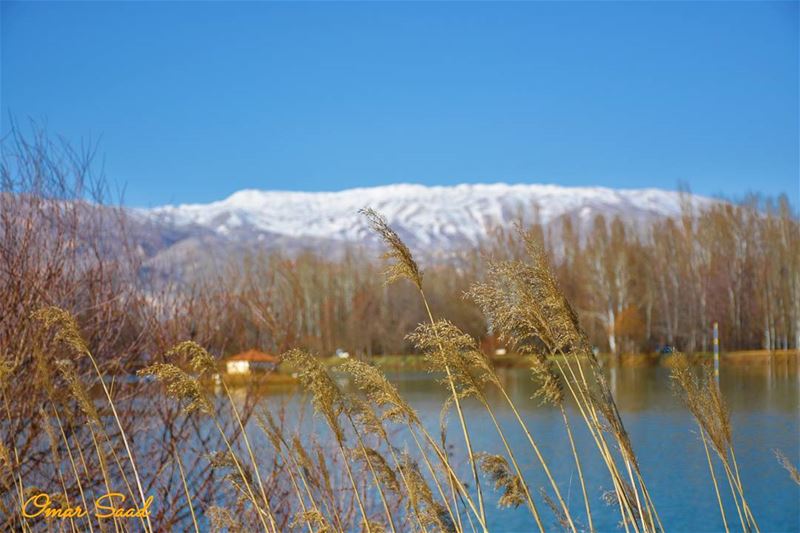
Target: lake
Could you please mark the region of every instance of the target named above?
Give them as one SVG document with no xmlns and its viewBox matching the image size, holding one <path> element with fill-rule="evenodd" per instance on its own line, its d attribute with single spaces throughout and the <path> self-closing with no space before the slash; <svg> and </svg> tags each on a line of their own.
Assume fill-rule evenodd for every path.
<svg viewBox="0 0 800 533">
<path fill-rule="evenodd" d="M 673 391 L 667 367 L 609 367 L 606 372 L 649 489 L 665 528 L 669 531 L 724 531 L 696 422 Z M 796 358 L 769 363 L 721 365 L 720 386 L 731 412 L 736 454 L 747 499 L 762 531 L 800 531 L 800 489 L 777 461 L 772 450 L 779 447 L 796 465 L 800 454 L 800 377 Z M 521 411 L 579 525 L 586 526 L 583 500 L 569 445 L 559 410 L 530 399 L 536 390 L 525 369 L 504 369 L 499 371 L 507 391 Z M 610 479 L 578 412 L 568 409 L 588 488 L 595 527 L 598 531 L 620 530 L 618 508 L 605 505 L 601 493 L 612 488 Z M 396 372 L 388 375 L 411 405 L 416 408 L 433 435 L 438 435 L 439 415 L 446 392 L 431 376 L 423 372 Z M 548 483 L 510 411 L 490 391 L 498 418 L 518 456 L 532 492 Z M 536 529 L 531 516 L 524 504 L 517 509 L 497 509 L 497 496 L 487 482 L 484 491 L 489 524 L 491 531 L 522 532 Z M 503 454 L 502 446 L 488 416 L 478 402 L 466 401 L 464 408 L 475 450 Z M 720 484 L 731 530 L 739 529 L 739 522 L 728 489 Z M 456 447 L 456 456 L 465 457 L 455 414 L 451 414 L 449 443 Z M 308 409 L 306 396 L 288 390 L 283 398 L 293 409 Z M 550 512 L 541 504 L 542 513 L 550 518 L 549 528 L 559 529 Z M 718 470 L 718 481 L 724 485 L 724 474 Z M 338 377 L 343 387 L 349 387 L 345 377 Z M 464 463 L 463 479 L 470 479 Z"/>
</svg>

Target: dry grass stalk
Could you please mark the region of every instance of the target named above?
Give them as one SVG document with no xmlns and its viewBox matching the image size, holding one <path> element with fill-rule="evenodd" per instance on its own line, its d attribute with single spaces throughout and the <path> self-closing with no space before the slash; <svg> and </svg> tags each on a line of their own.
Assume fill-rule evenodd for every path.
<svg viewBox="0 0 800 533">
<path fill-rule="evenodd" d="M 263 511 L 252 489 L 252 477 L 247 469 L 238 459 L 224 429 L 216 418 L 213 405 L 204 392 L 198 380 L 173 364 L 169 363 L 155 363 L 138 372 L 143 376 L 152 376 L 165 385 L 168 394 L 181 403 L 185 414 L 197 412 L 209 416 L 217 429 L 228 450 L 221 455 L 217 454 L 211 457 L 213 468 L 235 467 L 243 486 L 236 485 L 251 502 L 265 531 L 276 531 L 275 519 L 266 496 L 262 490 L 262 497 L 265 508 Z M 189 366 L 201 373 L 212 371 L 215 367 L 214 359 L 201 347 L 194 342 L 185 342 L 177 345 L 165 355 L 172 357 L 189 357 Z M 237 483 L 236 477 L 229 477 L 232 483 Z M 241 421 L 237 419 L 242 429 Z M 269 523 L 268 527 L 264 514 Z"/>
<path fill-rule="evenodd" d="M 394 230 L 392 230 L 385 218 L 372 209 L 364 209 L 360 212 L 367 217 L 371 227 L 383 241 L 387 250 L 385 258 L 392 261 L 386 274 L 388 284 L 404 278 L 409 280 L 417 287 L 432 327 L 436 324 L 422 286 L 422 275 L 419 268 L 410 251 Z M 459 394 L 454 383 L 449 366 L 445 365 L 444 369 L 447 375 L 452 398 L 458 415 L 469 459 L 478 499 L 479 514 L 478 518 L 483 529 L 486 530 L 486 521 L 482 490 L 468 428 L 461 408 Z"/>
<path fill-rule="evenodd" d="M 257 423 L 268 438 L 279 457 L 286 461 L 285 457 L 288 456 L 289 462 L 288 471 L 292 485 L 301 507 L 301 512 L 296 515 L 293 522 L 296 526 L 302 518 L 311 532 L 320 529 L 326 531 L 331 530 L 331 526 L 319 508 L 308 484 L 304 470 L 308 469 L 310 462 L 302 446 L 298 444 L 299 451 L 307 467 L 302 467 L 293 453 L 291 448 L 284 437 L 282 429 L 275 420 L 270 411 L 265 409 L 256 414 Z M 307 509 L 304 496 L 297 481 L 297 477 L 301 480 L 312 509 Z"/>
<path fill-rule="evenodd" d="M 407 481 L 409 504 L 421 519 L 422 528 L 431 527 L 437 531 L 454 532 L 458 530 L 453 519 L 453 513 L 436 501 L 430 488 L 419 471 L 418 467 L 407 454 L 404 454 L 399 465 L 399 470 Z"/>
<path fill-rule="evenodd" d="M 365 208 L 359 212 L 368 219 L 371 228 L 383 240 L 387 250 L 384 256 L 390 263 L 385 274 L 387 284 L 403 279 L 409 279 L 421 292 L 422 288 L 422 274 L 409 249 L 398 235 L 393 231 L 384 217 L 373 209 Z"/>
<path fill-rule="evenodd" d="M 744 530 L 758 530 L 758 526 L 746 500 L 735 459 L 729 411 L 723 400 L 718 386 L 708 365 L 704 367 L 701 378 L 695 375 L 685 355 L 679 353 L 675 358 L 671 376 L 678 388 L 682 392 L 685 404 L 696 420 L 703 434 L 707 436 L 725 471 L 734 501 Z"/>
<path fill-rule="evenodd" d="M 304 456 L 303 465 L 304 471 L 308 472 L 312 471 L 309 465 L 316 465 L 316 469 L 319 473 L 321 480 L 317 482 L 317 486 L 321 488 L 327 496 L 326 501 L 326 506 L 330 514 L 334 516 L 338 530 L 343 532 L 343 525 L 347 522 L 343 519 L 344 511 L 339 510 L 334 498 L 334 490 L 331 476 L 323 449 L 317 444 L 315 451 L 316 459 L 316 463 L 310 460 L 309 456 L 306 452 L 299 438 L 295 437 L 294 442 L 298 457 Z M 347 477 L 352 480 L 351 476 Z"/>
<path fill-rule="evenodd" d="M 519 260 L 491 262 L 485 281 L 474 285 L 468 294 L 485 313 L 493 330 L 516 351 L 532 356 L 532 373 L 539 379 L 541 386 L 537 396 L 560 406 L 563 401 L 564 384 L 572 394 L 616 485 L 619 485 L 622 475 L 602 435 L 605 429 L 610 429 L 623 454 L 626 470 L 634 470 L 645 499 L 644 504 L 636 498 L 625 502 L 621 509 L 630 519 L 632 507 L 646 508 L 651 528 L 657 517 L 641 477 L 630 442 L 598 364 L 578 323 L 577 317 L 559 288 L 540 247 L 530 235 L 523 235 L 529 262 Z M 591 511 L 573 439 L 571 445 L 581 480 L 587 514 L 591 525 Z M 580 364 L 581 360 L 589 361 L 593 371 L 594 382 L 587 380 Z M 552 357 L 564 357 L 563 361 L 546 359 L 542 354 Z M 565 423 L 570 439 L 572 434 L 565 414 Z M 607 422 L 600 423 L 598 412 L 602 414 Z M 530 434 L 520 418 L 519 424 Z"/>
<path fill-rule="evenodd" d="M 34 312 L 33 318 L 41 323 L 45 331 L 54 331 L 54 341 L 63 344 L 72 350 L 77 356 L 86 356 L 92 364 L 110 407 L 133 472 L 140 499 L 140 504 L 144 505 L 146 499 L 143 487 L 128 439 L 110 392 L 105 382 L 104 376 L 81 334 L 74 316 L 67 311 L 51 305 Z M 147 522 L 146 530 L 152 533 L 153 529 L 149 516 L 145 517 Z"/>
<path fill-rule="evenodd" d="M 417 430 L 427 434 L 416 413 L 401 396 L 394 385 L 389 382 L 380 370 L 366 363 L 356 360 L 349 360 L 339 367 L 352 376 L 357 386 L 376 407 L 379 413 L 379 419 L 375 421 L 373 411 L 367 406 L 362 406 L 357 411 L 363 419 L 361 423 L 367 427 L 375 428 L 379 434 L 386 442 L 396 467 L 409 494 L 413 493 L 414 489 L 405 475 L 400 460 L 395 453 L 394 448 L 382 426 L 381 421 L 389 421 L 407 426 L 435 484 L 445 505 L 436 504 L 450 514 L 450 523 L 456 523 L 459 512 L 453 510 L 440 485 L 437 474 L 427 457 L 428 453 L 423 447 L 416 435 Z M 453 470 L 445 453 L 436 446 L 434 452 L 440 461 L 452 486 L 454 483 L 453 476 L 448 472 Z M 412 506 L 420 527 L 424 530 L 426 520 L 421 516 L 416 506 Z M 463 486 L 459 490 L 468 496 Z"/>
<path fill-rule="evenodd" d="M 705 453 L 710 474 L 714 488 L 724 527 L 727 533 L 729 529 L 725 512 L 713 464 L 709 450 L 705 432 L 698 422 L 698 426 Z"/>
<path fill-rule="evenodd" d="M 62 494 L 66 507 L 72 507 L 70 501 L 66 484 L 63 474 L 60 467 L 62 463 L 61 455 L 59 450 L 60 442 L 51 423 L 44 409 L 40 409 L 40 420 L 47 436 L 50 447 L 50 451 L 52 455 L 53 463 L 57 470 L 57 474 L 62 488 Z M 75 522 L 73 517 L 70 517 L 70 524 L 72 529 L 75 530 Z M 91 522 L 89 526 L 91 530 Z"/>
<path fill-rule="evenodd" d="M 312 393 L 312 401 L 316 411 L 322 415 L 331 430 L 338 445 L 363 520 L 363 526 L 368 531 L 373 531 L 374 523 L 370 521 L 367 515 L 361 495 L 348 462 L 348 455 L 345 449 L 345 435 L 344 430 L 339 422 L 339 418 L 342 414 L 348 419 L 356 435 L 359 447 L 373 478 L 391 530 L 395 531 L 394 521 L 388 506 L 387 499 L 374 466 L 371 461 L 366 447 L 349 410 L 347 401 L 322 364 L 318 359 L 301 350 L 295 349 L 281 355 L 281 360 L 299 370 L 298 378 L 305 389 Z"/>
<path fill-rule="evenodd" d="M 196 514 L 192 501 L 192 497 L 190 492 L 180 456 L 176 448 L 173 451 L 173 459 L 178 466 L 179 474 L 189 510 L 193 527 L 196 533 L 200 532 Z"/>
<path fill-rule="evenodd" d="M 539 491 L 544 502 L 551 510 L 556 518 L 557 522 L 564 531 L 570 531 L 570 526 L 569 522 L 563 512 L 560 508 L 552 499 L 544 488 L 540 487 Z"/>
<path fill-rule="evenodd" d="M 270 501 L 267 495 L 254 452 L 244 424 L 228 387 L 224 380 L 220 377 L 220 381 L 228 399 L 231 410 L 233 413 L 248 454 L 251 463 L 251 467 L 255 474 L 255 481 L 259 488 L 260 493 L 271 526 L 273 530 L 277 530 L 274 514 Z M 190 363 L 193 369 L 202 375 L 216 371 L 216 362 L 206 350 L 197 344 L 190 341 L 189 343 L 183 343 L 179 344 L 177 349 L 186 351 L 191 357 Z"/>
<path fill-rule="evenodd" d="M 204 392 L 198 380 L 173 364 L 167 363 L 155 363 L 137 373 L 141 376 L 151 376 L 165 385 L 166 390 L 169 395 L 180 402 L 186 415 L 197 412 L 207 415 L 212 415 L 214 411 L 212 404 Z"/>
<path fill-rule="evenodd" d="M 84 509 L 88 509 L 87 502 L 83 486 L 70 445 L 69 440 L 66 434 L 55 406 L 53 406 L 53 412 L 58 425 L 61 439 L 64 444 L 75 481 Z M 88 469 L 81 449 L 78 445 L 77 449 L 81 462 L 88 477 Z M 87 515 L 86 520 L 90 532 L 93 531 L 92 521 Z M 105 485 L 108 489 L 108 484 Z"/>
<path fill-rule="evenodd" d="M 528 488 L 523 479 L 521 469 L 489 402 L 482 390 L 488 382 L 502 390 L 500 382 L 484 355 L 478 350 L 474 340 L 448 321 L 443 320 L 430 325 L 425 324 L 418 326 L 417 330 L 409 336 L 419 350 L 423 351 L 431 371 L 439 371 L 443 368 L 450 368 L 452 372 L 445 383 L 454 383 L 458 399 L 473 396 L 478 399 L 487 411 L 504 446 L 511 460 L 521 485 L 522 492 L 534 519 L 541 530 L 545 529 L 539 513 Z M 445 404 L 445 413 L 450 402 Z"/>
</svg>

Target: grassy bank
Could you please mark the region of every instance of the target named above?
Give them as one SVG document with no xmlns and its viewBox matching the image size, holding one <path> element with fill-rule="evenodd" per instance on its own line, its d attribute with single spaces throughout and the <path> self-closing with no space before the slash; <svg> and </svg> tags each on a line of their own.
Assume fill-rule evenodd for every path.
<svg viewBox="0 0 800 533">
<path fill-rule="evenodd" d="M 800 352 L 796 350 L 781 350 L 777 351 L 757 350 L 722 352 L 720 356 L 721 364 L 765 364 L 775 360 L 781 361 L 800 357 Z M 671 366 L 671 362 L 675 356 L 670 354 L 665 355 L 649 353 L 623 354 L 617 357 L 607 353 L 602 353 L 597 356 L 604 364 L 626 366 Z M 413 354 L 377 355 L 366 360 L 382 369 L 390 371 L 414 371 L 425 370 L 426 367 L 423 356 Z M 534 356 L 517 354 L 491 357 L 490 360 L 495 368 L 530 368 Z M 688 357 L 694 363 L 713 360 L 713 354 L 700 352 Z M 334 368 L 345 360 L 332 357 L 323 360 L 327 366 Z M 553 359 L 566 359 L 562 356 L 554 355 Z"/>
<path fill-rule="evenodd" d="M 769 351 L 765 350 L 721 352 L 720 356 L 721 364 L 767 364 L 771 361 L 785 361 L 800 358 L 800 352 L 796 350 Z M 632 367 L 645 366 L 659 366 L 672 367 L 676 356 L 672 354 L 639 353 L 616 356 L 606 353 L 599 353 L 598 358 L 604 365 Z M 410 371 L 425 371 L 427 367 L 423 356 L 418 354 L 392 354 L 372 356 L 363 360 L 385 371 L 395 372 Z M 536 357 L 531 355 L 515 354 L 490 357 L 489 360 L 495 368 L 530 368 Z M 291 375 L 297 371 L 288 364 L 282 363 L 276 374 L 261 377 L 265 384 L 290 384 L 296 382 Z M 709 352 L 698 352 L 687 357 L 694 365 L 713 360 L 713 354 Z M 342 365 L 349 360 L 333 356 L 319 359 L 325 367 L 332 369 Z M 562 362 L 566 361 L 566 356 L 554 355 L 550 359 Z M 246 382 L 249 378 L 245 376 L 240 379 Z"/>
</svg>

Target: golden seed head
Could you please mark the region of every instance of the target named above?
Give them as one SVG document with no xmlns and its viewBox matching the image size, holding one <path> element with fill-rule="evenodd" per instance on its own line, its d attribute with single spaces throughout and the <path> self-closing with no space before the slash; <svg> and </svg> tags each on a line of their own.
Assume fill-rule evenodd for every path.
<svg viewBox="0 0 800 533">
<path fill-rule="evenodd" d="M 406 482 L 407 494 L 410 507 L 416 511 L 420 518 L 423 526 L 442 532 L 455 532 L 456 528 L 447 509 L 434 498 L 433 493 L 425 479 L 420 472 L 420 469 L 407 452 L 403 452 L 399 461 L 398 468 Z"/>
<path fill-rule="evenodd" d="M 80 333 L 77 322 L 72 314 L 65 310 L 54 306 L 50 306 L 38 310 L 32 314 L 32 318 L 42 323 L 45 330 L 55 330 L 55 335 L 54 340 L 59 343 L 62 343 L 71 349 L 77 354 L 88 354 L 89 350 L 87 345 Z"/>
<path fill-rule="evenodd" d="M 416 330 L 406 337 L 424 354 L 426 362 L 430 371 L 435 372 L 449 371 L 460 396 L 476 395 L 483 386 L 487 383 L 499 384 L 499 381 L 486 356 L 478 350 L 476 341 L 469 335 L 461 331 L 457 326 L 446 320 L 440 320 L 432 324 L 424 323 L 419 325 Z M 447 382 L 448 378 L 442 381 Z"/>
<path fill-rule="evenodd" d="M 256 419 L 258 426 L 262 429 L 269 439 L 271 443 L 276 450 L 280 449 L 282 444 L 281 429 L 276 422 L 270 411 L 266 409 L 263 409 L 256 413 Z"/>
<path fill-rule="evenodd" d="M 542 348 L 549 354 L 560 352 L 567 354 L 587 352 L 588 343 L 577 321 L 577 317 L 559 288 L 543 256 L 537 253 L 532 256 L 532 264 L 519 261 L 504 261 L 490 263 L 486 281 L 474 284 L 468 293 L 486 316 L 492 330 L 519 352 L 524 352 Z"/>
<path fill-rule="evenodd" d="M 568 518 L 561 507 L 556 504 L 543 488 L 540 487 L 539 491 L 543 500 L 553 513 L 562 528 L 566 531 L 571 530 L 570 522 Z"/>
<path fill-rule="evenodd" d="M 540 398 L 542 403 L 549 403 L 553 405 L 562 405 L 564 400 L 564 387 L 562 379 L 552 362 L 540 355 L 535 355 L 531 361 L 531 371 L 533 376 L 539 383 L 539 387 L 534 394 L 534 398 Z"/>
<path fill-rule="evenodd" d="M 100 417 L 95 405 L 83 383 L 79 377 L 74 363 L 70 360 L 62 359 L 56 362 L 56 367 L 64 379 L 67 383 L 70 393 L 77 403 L 81 410 L 87 418 L 89 422 L 97 425 L 101 424 Z"/>
<path fill-rule="evenodd" d="M 336 439 L 341 442 L 344 440 L 344 433 L 339 423 L 339 416 L 345 408 L 345 402 L 342 394 L 337 385 L 332 379 L 319 359 L 300 349 L 293 349 L 281 355 L 281 360 L 297 370 L 297 377 L 303 387 L 311 393 L 313 404 L 317 413 L 322 414 L 333 432 Z"/>
<path fill-rule="evenodd" d="M 390 490 L 397 494 L 400 494 L 400 485 L 395 472 L 389 465 L 385 458 L 376 450 L 365 446 L 362 451 L 355 456 L 360 459 L 369 463 L 379 481 Z"/>
<path fill-rule="evenodd" d="M 477 456 L 481 469 L 494 483 L 495 490 L 502 490 L 503 492 L 498 502 L 499 507 L 516 507 L 525 502 L 525 494 L 523 482 L 519 476 L 513 473 L 507 461 L 503 456 L 484 453 L 479 453 Z"/>
<path fill-rule="evenodd" d="M 684 354 L 676 354 L 673 359 L 673 367 L 671 373 L 671 377 L 677 389 L 681 391 L 685 404 L 697 421 L 701 428 L 708 436 L 713 448 L 723 462 L 727 464 L 728 458 L 728 450 L 732 445 L 732 430 L 730 420 L 730 415 L 708 364 L 704 365 L 700 375 L 696 375 L 692 369 L 688 359 Z"/>
<path fill-rule="evenodd" d="M 298 463 L 305 469 L 309 469 L 313 467 L 313 462 L 311 458 L 308 454 L 299 436 L 295 435 L 292 439 L 292 444 L 293 450 L 296 454 Z"/>
<path fill-rule="evenodd" d="M 394 385 L 390 383 L 379 369 L 362 361 L 351 359 L 342 364 L 339 368 L 353 377 L 356 385 L 367 397 L 373 403 L 377 406 L 384 409 L 381 415 L 381 419 L 399 423 L 418 423 L 418 418 L 415 412 L 402 397 Z"/>
<path fill-rule="evenodd" d="M 409 279 L 420 291 L 422 287 L 422 275 L 409 249 L 395 231 L 391 229 L 384 217 L 376 211 L 370 208 L 364 208 L 358 212 L 367 217 L 370 226 L 381 238 L 388 249 L 383 258 L 392 261 L 385 274 L 387 285 L 401 279 Z"/>
<path fill-rule="evenodd" d="M 166 352 L 165 357 L 168 360 L 179 359 L 187 360 L 192 370 L 201 374 L 216 372 L 217 368 L 216 360 L 201 346 L 197 343 L 193 341 L 184 341 L 179 343 Z"/>
<path fill-rule="evenodd" d="M 316 533 L 327 533 L 335 530 L 318 509 L 308 509 L 308 510 L 297 513 L 290 524 L 290 527 L 295 528 L 301 528 L 306 524 L 310 525 L 312 530 Z"/>
<path fill-rule="evenodd" d="M 184 404 L 184 412 L 189 413 L 196 411 L 206 414 L 213 414 L 213 406 L 204 393 L 198 380 L 174 365 L 165 363 L 156 363 L 136 373 L 141 376 L 152 376 L 165 385 L 168 394 Z"/>
</svg>

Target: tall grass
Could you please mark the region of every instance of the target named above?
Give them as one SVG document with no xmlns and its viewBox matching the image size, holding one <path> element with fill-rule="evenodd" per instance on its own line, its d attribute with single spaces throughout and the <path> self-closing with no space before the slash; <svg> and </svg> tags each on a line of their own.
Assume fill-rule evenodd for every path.
<svg viewBox="0 0 800 533">
<path fill-rule="evenodd" d="M 182 505 L 170 517 L 165 510 L 138 521 L 98 521 L 90 515 L 50 526 L 72 530 L 109 531 L 181 529 L 272 532 L 300 529 L 312 532 L 450 531 L 459 533 L 491 530 L 486 510 L 488 491 L 496 491 L 499 507 L 527 508 L 530 530 L 596 531 L 593 503 L 599 499 L 599 488 L 588 485 L 583 465 L 600 461 L 613 488 L 606 498 L 619 512 L 619 521 L 624 531 L 651 532 L 664 530 L 631 441 L 601 367 L 573 311 L 554 279 L 544 254 L 530 235 L 522 234 L 526 258 L 491 262 L 485 278 L 466 293 L 484 312 L 493 332 L 518 353 L 529 355 L 537 400 L 557 407 L 582 495 L 577 503 L 564 497 L 565 480 L 559 478 L 525 414 L 528 406 L 516 403 L 474 338 L 431 310 L 421 271 L 410 250 L 377 212 L 365 209 L 364 214 L 387 248 L 387 284 L 403 280 L 413 283 L 428 319 L 406 336 L 423 355 L 426 368 L 437 375 L 445 393 L 439 435 L 434 436 L 411 405 L 379 369 L 364 361 L 350 360 L 339 367 L 355 384 L 355 390 L 344 389 L 317 356 L 296 347 L 281 356 L 297 373 L 300 384 L 313 403 L 316 419 L 288 426 L 289 415 L 270 405 L 260 407 L 253 418 L 218 372 L 218 361 L 195 341 L 180 342 L 138 373 L 140 380 L 155 380 L 171 402 L 158 407 L 156 393 L 131 399 L 156 409 L 180 408 L 163 428 L 164 451 L 141 460 L 141 434 L 134 440 L 124 419 L 132 404 L 120 398 L 115 382 L 100 367 L 72 314 L 51 306 L 36 312 L 42 333 L 34 366 L 51 402 L 39 410 L 38 420 L 46 432 L 46 451 L 57 485 L 44 488 L 60 506 L 91 506 L 92 496 L 124 486 L 131 503 L 144 506 L 157 485 Z M 699 379 L 684 359 L 680 359 L 672 375 L 697 423 L 716 495 L 711 504 L 719 506 L 726 530 L 734 523 L 724 506 L 719 481 L 726 481 L 743 531 L 759 530 L 746 496 L 735 455 L 729 415 L 716 385 L 707 375 Z M 18 448 L 16 438 L 0 441 L 0 509 L 6 517 L 4 526 L 28 532 L 39 528 L 17 512 L 41 479 L 29 479 L 23 458 L 36 447 Z M 464 408 L 465 401 L 476 402 L 486 413 L 501 454 L 475 449 L 475 423 Z M 0 365 L 0 391 L 5 411 L 4 427 L 12 427 L 12 416 L 4 386 L 18 370 L 4 361 Z M 515 443 L 497 415 L 498 408 L 507 409 L 524 440 Z M 580 450 L 573 435 L 574 424 L 584 425 L 594 447 Z M 56 345 L 65 349 L 71 358 L 54 362 L 44 354 Z M 74 368 L 84 360 L 95 374 L 91 384 Z M 201 427 L 195 439 L 185 439 L 181 426 Z M 447 421 L 454 414 L 459 438 L 452 440 Z M 184 463 L 184 454 L 202 454 L 204 463 Z M 226 486 L 213 500 L 204 494 L 220 484 Z M 533 486 L 540 473 L 547 480 L 544 487 Z M 211 472 L 198 483 L 195 471 Z M 532 464 L 538 472 L 534 476 L 524 468 Z M 797 470 L 782 457 L 793 477 Z"/>
<path fill-rule="evenodd" d="M 708 365 L 704 366 L 702 376 L 695 375 L 685 356 L 679 354 L 672 372 L 672 377 L 682 392 L 686 405 L 696 420 L 708 462 L 709 472 L 712 479 L 722 518 L 727 531 L 728 522 L 720 494 L 713 463 L 708 450 L 709 443 L 719 460 L 728 483 L 742 529 L 746 531 L 759 531 L 758 525 L 746 499 L 734 450 L 729 412 L 720 393 L 718 386 Z"/>
</svg>

